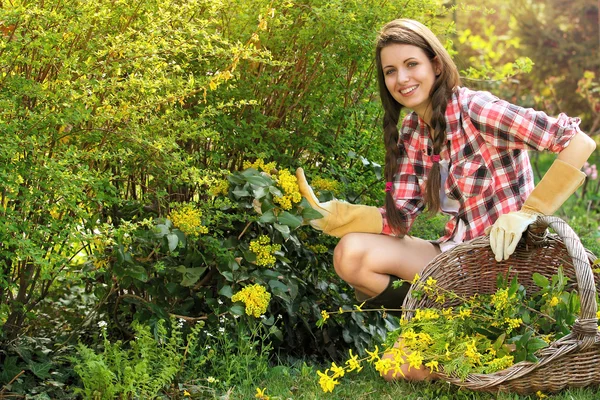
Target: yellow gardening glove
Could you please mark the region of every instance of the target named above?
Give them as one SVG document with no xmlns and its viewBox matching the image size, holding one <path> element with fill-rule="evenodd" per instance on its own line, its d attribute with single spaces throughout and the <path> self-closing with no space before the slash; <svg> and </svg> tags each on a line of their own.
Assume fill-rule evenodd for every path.
<svg viewBox="0 0 600 400">
<path fill-rule="evenodd" d="M 376 207 L 361 205 L 355 205 L 336 200 L 320 203 L 313 191 L 307 182 L 302 168 L 296 169 L 296 175 L 300 192 L 308 201 L 314 209 L 323 215 L 323 218 L 311 220 L 310 223 L 314 228 L 320 230 L 329 235 L 337 237 L 341 237 L 348 233 L 356 232 L 371 233 L 381 233 L 383 228 L 383 221 L 381 213 Z"/>
<path fill-rule="evenodd" d="M 563 203 L 567 200 L 584 181 L 585 175 L 582 171 L 563 161 L 556 159 L 550 168 L 525 202 L 521 210 L 502 215 L 498 219 L 486 232 L 490 234 L 490 245 L 497 261 L 507 260 L 514 252 L 525 230 L 541 215 L 551 215 L 558 210 Z"/>
</svg>

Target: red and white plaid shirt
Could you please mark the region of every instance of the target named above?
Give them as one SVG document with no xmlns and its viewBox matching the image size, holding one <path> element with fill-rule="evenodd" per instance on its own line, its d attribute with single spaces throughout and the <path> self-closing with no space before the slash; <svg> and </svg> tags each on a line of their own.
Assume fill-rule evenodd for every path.
<svg viewBox="0 0 600 400">
<path fill-rule="evenodd" d="M 469 240 L 484 234 L 484 229 L 493 224 L 500 215 L 519 209 L 534 188 L 533 174 L 527 150 L 559 152 L 565 148 L 571 139 L 579 130 L 579 118 L 570 118 L 564 114 L 554 118 L 537 111 L 520 107 L 499 99 L 487 92 L 458 88 L 449 102 L 446 112 L 447 147 L 441 151 L 440 158 L 449 161 L 449 172 L 444 189 L 447 197 L 460 203 L 458 211 L 445 226 L 445 235 L 437 241 L 444 242 L 451 239 L 459 242 Z M 398 171 L 394 179 L 392 193 L 397 206 L 403 213 L 409 228 L 424 207 L 423 195 L 427 176 L 432 165 L 430 154 L 433 146 L 426 124 L 416 113 L 412 112 L 405 117 L 400 130 L 399 145 L 403 155 L 399 161 Z M 463 237 L 453 237 L 459 220 L 464 221 L 465 229 Z M 381 208 L 383 219 L 383 233 L 391 236 L 392 232 L 385 216 L 385 209 Z"/>
</svg>

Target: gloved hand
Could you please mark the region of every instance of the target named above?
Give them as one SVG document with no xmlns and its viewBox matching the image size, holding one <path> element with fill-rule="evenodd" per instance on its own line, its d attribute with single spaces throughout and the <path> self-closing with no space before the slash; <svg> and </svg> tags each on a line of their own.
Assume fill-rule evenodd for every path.
<svg viewBox="0 0 600 400">
<path fill-rule="evenodd" d="M 525 202 L 520 211 L 512 212 L 500 216 L 492 226 L 486 229 L 486 234 L 490 233 L 490 245 L 497 261 L 507 260 L 514 252 L 523 232 L 541 215 L 552 215 L 575 191 L 584 181 L 585 175 L 582 171 L 563 161 L 556 159 L 550 168 Z"/>
<path fill-rule="evenodd" d="M 320 203 L 313 191 L 307 182 L 302 168 L 296 169 L 296 175 L 300 192 L 308 201 L 314 209 L 323 215 L 323 218 L 310 220 L 310 224 L 316 229 L 321 230 L 325 233 L 337 237 L 341 237 L 348 233 L 356 232 L 371 233 L 381 233 L 383 228 L 383 221 L 381 213 L 376 207 L 361 205 L 355 205 L 336 200 Z"/>
</svg>

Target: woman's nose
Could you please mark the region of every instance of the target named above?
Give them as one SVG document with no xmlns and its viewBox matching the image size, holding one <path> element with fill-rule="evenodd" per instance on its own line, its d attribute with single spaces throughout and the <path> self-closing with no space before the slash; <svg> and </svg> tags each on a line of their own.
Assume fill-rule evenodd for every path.
<svg viewBox="0 0 600 400">
<path fill-rule="evenodd" d="M 400 70 L 399 69 L 397 76 L 397 82 L 400 83 L 404 83 L 408 81 L 409 79 L 409 75 L 406 71 Z"/>
</svg>

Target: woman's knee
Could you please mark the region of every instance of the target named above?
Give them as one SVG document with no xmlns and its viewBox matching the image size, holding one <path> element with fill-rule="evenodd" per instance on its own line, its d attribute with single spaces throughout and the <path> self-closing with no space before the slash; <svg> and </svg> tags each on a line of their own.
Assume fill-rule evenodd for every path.
<svg viewBox="0 0 600 400">
<path fill-rule="evenodd" d="M 362 267 L 366 249 L 363 247 L 363 243 L 360 239 L 361 234 L 354 234 L 350 233 L 341 238 L 334 250 L 333 261 L 335 271 L 341 278 L 347 281 L 347 279 L 357 275 L 358 270 Z"/>
</svg>

